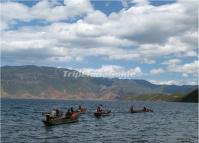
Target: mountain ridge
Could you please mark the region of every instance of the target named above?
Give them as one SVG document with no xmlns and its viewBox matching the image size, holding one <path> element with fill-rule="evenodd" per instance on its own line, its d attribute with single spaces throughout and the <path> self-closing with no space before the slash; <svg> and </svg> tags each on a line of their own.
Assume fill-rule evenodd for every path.
<svg viewBox="0 0 199 143">
<path fill-rule="evenodd" d="M 83 74 L 77 71 L 64 68 L 59 68 L 42 66 L 28 65 L 22 66 L 5 66 L 1 67 L 1 93 L 2 97 L 9 98 L 18 98 L 51 99 L 101 99 L 105 100 L 122 99 L 123 96 L 139 96 L 151 94 L 170 94 L 177 93 L 186 94 L 197 88 L 197 86 L 187 85 L 178 86 L 176 85 L 159 85 L 153 84 L 145 80 L 141 79 L 125 79 L 111 78 L 95 77 L 91 77 L 83 75 L 82 77 L 72 77 L 72 74 L 68 77 L 64 77 L 65 72 L 67 71 L 67 73 L 76 73 L 76 75 L 81 75 Z"/>
</svg>

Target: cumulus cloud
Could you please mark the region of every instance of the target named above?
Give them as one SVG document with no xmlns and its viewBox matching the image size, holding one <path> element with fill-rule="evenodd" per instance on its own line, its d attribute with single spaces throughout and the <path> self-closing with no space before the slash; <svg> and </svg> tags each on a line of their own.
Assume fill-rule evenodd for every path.
<svg viewBox="0 0 199 143">
<path fill-rule="evenodd" d="M 151 83 L 161 85 L 178 85 L 182 84 L 182 82 L 175 80 L 149 80 Z"/>
<path fill-rule="evenodd" d="M 81 72 L 84 74 L 96 77 L 113 77 L 126 78 L 130 78 L 142 75 L 143 74 L 141 69 L 140 67 L 130 68 L 132 69 L 127 69 L 124 67 L 116 65 L 102 65 L 102 67 L 94 69 L 95 68 L 82 68 L 77 70 Z"/>
<path fill-rule="evenodd" d="M 4 3 L 1 3 L 1 12 L 0 14 L 1 18 L 0 22 L 1 28 L 1 30 L 5 29 L 9 27 L 9 23 L 10 24 L 14 23 L 15 20 L 19 20 L 28 21 L 32 18 L 31 17 L 28 13 L 28 7 L 24 5 L 14 2 L 8 2 Z"/>
<path fill-rule="evenodd" d="M 167 65 L 166 69 L 164 69 L 168 72 L 182 73 L 182 76 L 185 77 L 194 76 L 195 78 L 198 74 L 199 65 L 199 61 L 197 60 L 193 61 L 189 63 L 181 63 L 183 62 L 179 59 L 169 59 L 171 60 L 165 61 L 161 64 L 166 65 Z"/>
<path fill-rule="evenodd" d="M 165 85 L 198 85 L 198 82 L 196 80 L 192 81 L 188 80 L 149 80 L 150 82 L 154 84 Z"/>
<path fill-rule="evenodd" d="M 2 2 L 1 5 L 1 23 L 2 29 L 4 29 L 8 28 L 10 24 L 15 23 L 16 20 L 25 22 L 33 20 L 38 19 L 49 21 L 55 21 L 66 20 L 73 17 L 83 15 L 93 11 L 93 10 L 92 6 L 88 0 L 74 0 L 76 1 L 70 0 L 65 0 L 63 4 L 58 1 L 42 0 L 41 0 L 31 7 L 29 7 L 23 4 L 16 2 Z"/>
<path fill-rule="evenodd" d="M 179 59 L 169 59 L 168 61 L 164 61 L 163 64 L 170 65 L 175 65 L 181 63 L 181 60 Z"/>
<path fill-rule="evenodd" d="M 101 11 L 95 10 L 89 1 L 85 0 L 67 0 L 62 3 L 58 1 L 53 1 L 43 0 L 30 7 L 18 2 L 5 2 L 1 3 L 1 15 L 2 19 L 0 23 L 1 33 L 2 61 L 6 63 L 27 64 L 33 63 L 52 64 L 64 64 L 71 61 L 82 62 L 89 57 L 95 57 L 112 61 L 116 60 L 132 62 L 137 61 L 141 64 L 156 64 L 156 60 L 170 59 L 162 64 L 168 65 L 164 70 L 156 67 L 149 72 L 153 75 L 168 72 L 180 73 L 189 75 L 197 72 L 196 67 L 197 61 L 193 61 L 193 63 L 181 64 L 185 57 L 196 57 L 198 45 L 197 41 L 198 37 L 197 29 L 198 29 L 197 23 L 198 19 L 197 6 L 197 1 L 178 1 L 174 3 L 157 6 L 150 5 L 147 0 L 134 0 L 130 2 L 136 4 L 127 9 L 123 9 L 118 12 L 112 12 L 109 16 Z M 96 70 L 98 71 L 108 69 L 113 71 L 118 70 L 125 72 L 126 69 L 135 76 L 143 71 L 138 67 L 131 70 L 120 67 L 113 66 L 107 67 L 105 66 Z M 44 26 L 38 25 L 24 26 L 19 23 L 21 22 L 27 23 L 33 20 L 42 20 L 49 23 Z M 71 18 L 75 18 L 80 16 L 79 20 L 70 23 L 65 21 Z M 18 28 L 13 30 L 9 26 L 19 24 Z M 97 69 L 89 69 L 94 71 Z"/>
<path fill-rule="evenodd" d="M 150 74 L 155 75 L 157 75 L 165 72 L 165 70 L 161 68 L 156 68 L 158 69 L 154 69 L 150 70 Z"/>
<path fill-rule="evenodd" d="M 93 12 L 88 14 L 88 15 L 85 19 L 86 22 L 90 24 L 98 24 L 96 25 L 100 24 L 99 25 L 106 23 L 108 20 L 108 16 L 107 18 L 106 14 L 103 13 L 98 10 L 97 10 Z"/>
<path fill-rule="evenodd" d="M 185 77 L 186 74 L 186 77 L 189 73 L 190 74 L 193 76 L 197 76 L 198 74 L 199 65 L 199 61 L 197 60 L 194 61 L 190 63 L 181 64 L 177 64 L 175 61 L 174 63 L 172 62 L 168 63 L 167 70 L 170 72 L 176 72 L 185 74 L 183 76 Z"/>
<path fill-rule="evenodd" d="M 89 1 L 87 0 L 65 0 L 63 5 L 61 4 L 54 4 L 54 3 L 47 0 L 44 0 L 39 2 L 30 9 L 30 14 L 34 16 L 35 16 L 35 18 L 48 20 L 49 21 L 55 21 L 64 20 L 70 18 L 74 16 L 76 16 L 80 15 L 85 14 L 92 11 L 93 10 L 91 5 Z"/>
<path fill-rule="evenodd" d="M 142 6 L 150 4 L 149 3 L 149 1 L 147 0 L 132 0 L 132 3 L 134 3 L 138 6 Z"/>
<path fill-rule="evenodd" d="M 196 28 L 197 30 L 197 20 L 196 15 L 192 15 L 187 12 L 188 10 L 194 13 L 197 9 L 197 7 L 192 6 L 193 2 L 189 4 L 181 2 L 156 7 L 148 4 L 144 6 L 137 5 L 126 10 L 122 10 L 117 13 L 112 13 L 108 16 L 102 12 L 97 10 L 94 10 L 88 1 L 65 1 L 64 4 L 55 3 L 45 0 L 46 1 L 41 1 L 31 7 L 30 7 L 14 2 L 3 3 L 3 21 L 7 21 L 10 22 L 15 20 L 28 21 L 35 19 L 43 19 L 49 21 L 56 21 L 50 25 L 41 27 L 37 26 L 37 27 L 22 28 L 17 31 L 3 31 L 3 51 L 5 46 L 8 53 L 7 48 L 14 51 L 24 48 L 42 48 L 46 47 L 48 51 L 56 47 L 60 47 L 58 51 L 65 49 L 77 53 L 82 52 L 81 59 L 87 56 L 90 56 L 89 51 L 94 51 L 96 48 L 100 53 L 94 52 L 94 56 L 104 56 L 112 60 L 138 60 L 144 63 L 155 63 L 155 59 L 164 56 L 196 56 L 197 43 L 195 39 L 197 39 Z M 84 14 L 87 13 L 86 17 L 74 23 L 55 22 L 57 21 Z M 40 12 L 42 8 L 42 13 Z"/>
</svg>

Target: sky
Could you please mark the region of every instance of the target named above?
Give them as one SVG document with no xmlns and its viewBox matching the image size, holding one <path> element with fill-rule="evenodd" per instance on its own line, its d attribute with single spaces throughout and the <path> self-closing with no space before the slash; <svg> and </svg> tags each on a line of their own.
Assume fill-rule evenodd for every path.
<svg viewBox="0 0 199 143">
<path fill-rule="evenodd" d="M 113 77 L 133 79 L 144 79 L 157 84 L 178 84 L 176 85 L 198 84 L 198 13 L 197 0 L 161 0 L 157 1 L 141 0 L 120 0 L 116 1 L 84 0 L 43 0 L 37 1 L 17 0 L 1 0 L 1 19 L 0 23 L 1 39 L 1 65 L 31 65 L 61 67 L 65 68 L 74 69 L 89 75 L 104 77 Z"/>
</svg>

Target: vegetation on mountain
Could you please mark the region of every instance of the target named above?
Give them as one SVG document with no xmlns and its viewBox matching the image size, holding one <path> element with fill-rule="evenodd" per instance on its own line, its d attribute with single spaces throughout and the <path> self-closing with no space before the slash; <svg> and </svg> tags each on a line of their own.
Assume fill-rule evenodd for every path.
<svg viewBox="0 0 199 143">
<path fill-rule="evenodd" d="M 196 102 L 197 104 L 198 100 L 198 89 L 195 90 L 185 96 L 180 100 L 183 102 Z"/>
</svg>

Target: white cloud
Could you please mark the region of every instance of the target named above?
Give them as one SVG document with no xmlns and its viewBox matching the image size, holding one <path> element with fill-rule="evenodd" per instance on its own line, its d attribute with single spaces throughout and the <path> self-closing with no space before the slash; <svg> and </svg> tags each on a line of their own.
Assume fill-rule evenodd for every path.
<svg viewBox="0 0 199 143">
<path fill-rule="evenodd" d="M 66 0 L 64 1 L 64 5 L 57 5 L 49 1 L 45 0 L 39 2 L 30 9 L 30 14 L 34 15 L 35 18 L 48 20 L 49 21 L 55 21 L 64 20 L 70 18 L 74 16 L 76 16 L 80 15 L 85 14 L 92 11 L 93 10 L 91 5 L 88 0 Z"/>
<path fill-rule="evenodd" d="M 171 72 L 175 72 L 184 73 L 184 75 L 186 74 L 190 74 L 194 76 L 197 76 L 198 74 L 199 65 L 199 61 L 197 60 L 195 61 L 191 62 L 193 63 L 179 64 L 173 64 L 173 63 L 168 65 L 167 70 Z"/>
<path fill-rule="evenodd" d="M 108 16 L 107 18 L 106 14 L 103 13 L 97 10 L 92 13 L 89 13 L 87 17 L 85 19 L 86 22 L 90 24 L 98 24 L 96 25 L 100 24 L 99 25 L 106 23 L 108 20 Z"/>
<path fill-rule="evenodd" d="M 10 24 L 15 23 L 16 20 L 23 21 L 27 22 L 28 21 L 36 19 L 40 19 L 48 21 L 54 21 L 67 20 L 68 18 L 72 18 L 76 16 L 81 16 L 93 11 L 93 9 L 91 3 L 87 0 L 64 0 L 64 4 L 58 3 L 60 2 L 45 0 L 41 0 L 31 7 L 29 7 L 23 4 L 16 2 L 2 2 L 1 5 L 1 14 L 0 12 L 1 20 L 1 25 L 4 26 L 0 28 L 5 29 L 10 25 Z"/>
<path fill-rule="evenodd" d="M 177 67 L 176 71 L 178 71 L 191 74 L 198 74 L 199 65 L 199 61 L 195 61 L 191 63 L 187 63 L 181 66 Z"/>
<path fill-rule="evenodd" d="M 198 74 L 199 65 L 199 61 L 197 60 L 193 61 L 190 63 L 186 63 L 182 64 L 182 61 L 179 59 L 171 59 L 162 63 L 163 64 L 167 65 L 166 70 L 167 72 L 182 73 L 182 76 L 184 77 L 195 76 L 195 78 Z"/>
<path fill-rule="evenodd" d="M 117 13 L 113 12 L 108 16 L 100 11 L 94 10 L 89 2 L 80 0 L 76 1 L 67 1 L 63 4 L 57 3 L 53 3 L 49 1 L 41 1 L 32 7 L 28 7 L 22 4 L 14 2 L 3 3 L 3 27 L 6 27 L 16 20 L 23 21 L 29 21 L 35 19 L 42 19 L 53 22 L 51 25 L 45 26 L 36 26 L 22 27 L 16 30 L 12 31 L 8 29 L 7 31 L 2 31 L 2 53 L 6 60 L 10 57 L 12 57 L 13 62 L 21 62 L 29 49 L 32 53 L 28 57 L 38 60 L 59 62 L 78 61 L 84 61 L 84 58 L 92 56 L 100 57 L 112 60 L 126 60 L 131 61 L 136 60 L 142 63 L 147 63 L 154 64 L 156 59 L 165 57 L 172 58 L 177 57 L 182 59 L 186 56 L 196 56 L 197 44 L 197 7 L 194 1 L 187 2 L 179 1 L 176 3 L 159 6 L 155 6 L 149 5 L 147 1 L 143 1 L 145 5 L 141 5 L 139 4 L 126 10 L 124 9 Z M 65 20 L 71 17 L 82 15 L 87 14 L 84 18 L 74 23 L 57 22 L 60 20 Z M 174 67 L 180 63 L 176 63 L 169 67 Z"/>
<path fill-rule="evenodd" d="M 170 65 L 175 65 L 181 63 L 181 60 L 179 59 L 170 59 L 167 61 L 163 62 L 163 64 Z"/>
<path fill-rule="evenodd" d="M 182 83 L 180 81 L 174 80 L 149 80 L 151 83 L 161 85 L 181 85 Z"/>
<path fill-rule="evenodd" d="M 14 23 L 14 20 L 20 20 L 27 21 L 31 20 L 31 15 L 28 14 L 28 7 L 18 3 L 14 2 L 3 2 L 5 3 L 1 3 L 1 10 L 0 14 L 1 20 L 0 19 L 1 30 L 5 29 L 9 27 L 9 23 L 10 24 Z"/>
<path fill-rule="evenodd" d="M 150 82 L 154 84 L 165 85 L 198 85 L 198 82 L 195 80 L 192 81 L 188 80 L 149 80 Z"/>
<path fill-rule="evenodd" d="M 144 6 L 149 4 L 149 1 L 147 0 L 133 0 L 130 2 L 136 4 L 136 6 Z"/>
<path fill-rule="evenodd" d="M 83 73 L 84 74 L 96 77 L 114 77 L 125 78 L 129 78 L 139 76 L 143 74 L 142 71 L 140 67 L 130 68 L 132 69 L 127 69 L 123 67 L 116 65 L 102 65 L 102 67 L 94 69 L 95 68 L 86 68 L 76 69 L 79 71 Z"/>
<path fill-rule="evenodd" d="M 150 74 L 155 75 L 157 75 L 165 72 L 165 70 L 161 68 L 156 68 L 158 69 L 154 69 L 150 70 Z"/>
</svg>

